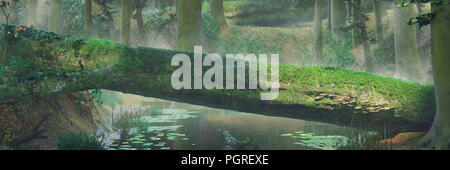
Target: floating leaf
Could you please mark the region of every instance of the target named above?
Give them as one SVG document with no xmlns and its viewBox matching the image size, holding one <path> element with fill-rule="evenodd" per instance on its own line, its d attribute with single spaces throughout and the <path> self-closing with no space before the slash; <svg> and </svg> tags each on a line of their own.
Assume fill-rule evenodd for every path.
<svg viewBox="0 0 450 170">
<path fill-rule="evenodd" d="M 280 136 L 284 137 L 293 136 L 293 134 L 281 134 Z"/>
</svg>

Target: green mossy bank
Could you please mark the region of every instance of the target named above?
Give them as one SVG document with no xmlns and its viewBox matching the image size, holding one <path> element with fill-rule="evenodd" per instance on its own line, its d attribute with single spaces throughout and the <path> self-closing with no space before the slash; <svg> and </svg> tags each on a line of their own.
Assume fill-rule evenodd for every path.
<svg viewBox="0 0 450 170">
<path fill-rule="evenodd" d="M 83 39 L 69 36 L 65 36 L 36 30 L 28 30 L 22 32 L 12 40 L 13 44 L 9 48 L 9 57 L 19 56 L 32 60 L 38 68 L 29 73 L 19 82 L 11 84 L 4 84 L 0 86 L 0 103 L 13 102 L 21 98 L 29 96 L 47 96 L 94 89 L 106 89 L 188 103 L 219 108 L 269 115 L 327 122 L 344 125 L 379 128 L 388 127 L 397 132 L 415 130 L 424 130 L 429 128 L 435 114 L 434 87 L 361 72 L 321 67 L 302 67 L 291 65 L 280 65 L 280 81 L 281 85 L 279 97 L 273 101 L 260 101 L 260 90 L 174 90 L 171 85 L 171 75 L 178 68 L 170 66 L 172 57 L 176 54 L 183 53 L 188 54 L 193 59 L 193 53 L 142 47 L 130 47 L 106 40 L 96 39 Z"/>
</svg>

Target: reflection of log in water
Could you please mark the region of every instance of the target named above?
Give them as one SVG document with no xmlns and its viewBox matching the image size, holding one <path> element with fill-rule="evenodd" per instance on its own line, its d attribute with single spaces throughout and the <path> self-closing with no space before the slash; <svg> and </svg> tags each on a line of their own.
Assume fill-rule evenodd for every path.
<svg viewBox="0 0 450 170">
<path fill-rule="evenodd" d="M 246 140 L 241 141 L 237 139 L 228 132 L 230 131 L 225 131 L 223 132 L 225 139 L 225 148 L 230 148 L 238 150 L 259 150 L 259 146 L 257 145 L 255 141 L 252 140 L 247 138 Z"/>
</svg>

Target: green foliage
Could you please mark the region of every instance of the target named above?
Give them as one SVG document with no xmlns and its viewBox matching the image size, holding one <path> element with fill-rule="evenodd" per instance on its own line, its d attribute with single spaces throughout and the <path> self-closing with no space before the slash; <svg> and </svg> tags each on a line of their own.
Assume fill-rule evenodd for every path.
<svg viewBox="0 0 450 170">
<path fill-rule="evenodd" d="M 6 68 L 2 66 L 0 69 L 0 77 L 7 80 L 8 81 L 4 82 L 10 85 L 14 85 L 27 81 L 34 72 L 36 69 L 36 67 L 32 60 L 18 56 L 14 56 L 10 58 L 8 66 Z"/>
<path fill-rule="evenodd" d="M 395 63 L 395 57 L 394 34 L 391 34 L 386 38 L 379 44 L 382 46 L 374 50 L 374 56 L 375 62 L 379 65 L 384 65 L 391 64 Z"/>
<path fill-rule="evenodd" d="M 100 90 L 94 89 L 96 90 L 92 90 L 89 92 L 92 100 L 96 101 L 99 105 L 106 105 L 110 107 L 114 107 L 119 104 L 123 101 L 122 97 L 117 94 L 118 93 L 113 91 L 107 90 Z"/>
<path fill-rule="evenodd" d="M 263 36 L 258 36 L 258 33 L 248 31 L 244 29 L 240 29 L 239 27 L 231 27 L 232 31 L 234 35 L 231 37 L 220 37 L 216 43 L 216 47 L 214 52 L 225 55 L 226 54 L 276 54 L 281 52 L 281 46 L 276 43 L 265 43 L 268 42 L 274 42 L 269 39 Z"/>
<path fill-rule="evenodd" d="M 220 28 L 219 24 L 210 11 L 205 11 L 203 12 L 202 13 L 202 30 L 204 35 L 208 38 L 214 40 L 218 38 L 219 34 Z"/>
<path fill-rule="evenodd" d="M 95 130 L 92 132 L 82 132 L 84 131 L 76 132 L 67 132 L 60 134 L 57 136 L 56 147 L 61 150 L 103 150 L 104 146 L 104 138 L 105 140 L 104 134 L 98 134 Z"/>
<path fill-rule="evenodd" d="M 160 29 L 164 29 L 170 24 L 174 22 L 176 22 L 176 14 L 169 12 L 171 8 L 172 7 L 169 7 L 165 9 L 151 9 L 144 13 L 146 19 L 144 23 L 148 29 L 152 30 L 154 29 L 158 30 Z"/>
<path fill-rule="evenodd" d="M 230 18 L 232 23 L 239 25 L 266 26 L 271 26 L 290 25 L 293 21 L 304 20 L 311 20 L 314 16 L 314 1 L 306 0 L 281 0 L 283 1 L 275 0 L 247 0 L 243 1 L 238 1 L 235 3 L 235 9 L 237 12 L 230 11 L 234 16 Z M 228 14 L 227 7 L 227 3 L 224 3 L 224 9 Z"/>
</svg>

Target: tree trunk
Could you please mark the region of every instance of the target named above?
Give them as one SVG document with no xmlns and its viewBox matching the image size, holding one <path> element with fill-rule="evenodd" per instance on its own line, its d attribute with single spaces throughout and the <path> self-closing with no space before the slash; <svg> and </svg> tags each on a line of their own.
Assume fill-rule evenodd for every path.
<svg viewBox="0 0 450 170">
<path fill-rule="evenodd" d="M 331 0 L 331 19 L 332 29 L 332 33 L 335 38 L 341 38 L 345 35 L 344 34 L 342 27 L 346 25 L 346 18 L 347 12 L 346 8 L 345 1 L 341 0 Z"/>
<path fill-rule="evenodd" d="M 432 9 L 433 13 L 437 14 L 431 23 L 432 41 L 432 49 L 433 59 L 432 63 L 434 76 L 435 92 L 437 111 L 434 122 L 426 136 L 421 141 L 421 143 L 427 145 L 431 148 L 436 149 L 450 149 L 450 107 L 449 103 L 450 99 L 450 58 L 447 51 L 450 49 L 450 43 L 447 42 L 450 40 L 450 35 L 448 32 L 450 29 L 450 23 L 448 19 L 450 16 L 450 0 L 443 0 L 442 5 L 438 5 L 432 4 Z"/>
<path fill-rule="evenodd" d="M 128 45 L 130 42 L 130 37 L 131 19 L 131 0 L 123 0 L 122 5 L 122 27 L 121 32 L 122 30 L 121 39 L 121 43 L 126 44 Z"/>
<path fill-rule="evenodd" d="M 353 47 L 355 47 L 355 48 L 361 44 L 360 35 L 361 35 L 360 30 L 357 25 L 358 25 L 360 19 L 357 11 L 361 11 L 361 6 L 356 5 L 356 0 L 351 0 L 351 5 L 353 9 L 352 8 L 353 13 L 352 22 L 352 37 Z"/>
<path fill-rule="evenodd" d="M 186 51 L 193 51 L 195 45 L 201 45 L 202 24 L 201 20 L 202 0 L 179 0 L 177 6 L 177 45 L 176 49 Z"/>
<path fill-rule="evenodd" d="M 375 12 L 376 28 L 376 34 L 377 48 L 381 48 L 380 44 L 382 43 L 384 38 L 383 37 L 383 33 L 382 16 L 382 7 L 381 3 L 383 3 L 382 1 L 378 0 L 373 0 L 374 12 Z"/>
<path fill-rule="evenodd" d="M 137 7 L 136 10 L 136 20 L 138 28 L 139 36 L 141 41 L 144 41 L 146 36 L 146 31 L 144 26 L 143 15 L 143 7 Z"/>
<path fill-rule="evenodd" d="M 92 0 L 86 0 L 85 3 L 85 34 L 87 36 L 91 36 L 92 34 Z"/>
<path fill-rule="evenodd" d="M 396 5 L 404 1 L 400 0 L 395 0 L 394 15 L 394 38 L 396 65 L 396 75 L 406 79 L 415 81 L 420 82 L 424 81 L 425 76 L 423 72 L 422 66 L 419 55 L 417 39 L 416 38 L 416 25 L 407 25 L 407 20 L 415 16 L 412 4 L 405 7 L 399 7 Z"/>
<path fill-rule="evenodd" d="M 355 8 L 354 12 L 355 16 L 355 24 L 354 22 L 355 28 L 353 29 L 357 29 L 359 34 L 359 42 L 363 44 L 364 54 L 365 64 L 365 68 L 367 72 L 373 72 L 375 71 L 374 66 L 374 62 L 371 56 L 370 47 L 370 45 L 368 41 L 368 37 L 366 27 L 365 15 L 362 11 L 361 8 L 361 4 L 362 6 L 361 0 L 354 0 L 354 4 Z"/>
<path fill-rule="evenodd" d="M 26 6 L 28 13 L 28 20 L 27 25 L 31 26 L 32 25 L 36 25 L 36 20 L 38 4 L 38 0 L 29 0 L 27 3 L 27 8 Z"/>
<path fill-rule="evenodd" d="M 12 11 L 9 19 L 10 20 L 9 23 L 15 25 L 19 25 L 19 13 L 17 9 L 16 9 Z M 14 0 L 15 2 L 13 3 L 18 3 L 20 2 L 16 2 L 19 0 Z"/>
<path fill-rule="evenodd" d="M 83 43 L 76 49 L 72 48 L 73 41 L 65 37 L 56 35 L 51 41 L 39 42 L 40 38 L 47 35 L 37 32 L 29 34 L 25 34 L 12 45 L 10 55 L 36 57 L 45 52 L 48 59 L 59 59 L 61 54 L 65 54 L 65 59 L 57 63 L 48 66 L 48 71 L 30 74 L 30 81 L 9 85 L 0 86 L 0 104 L 16 101 L 20 98 L 32 96 L 53 96 L 92 89 L 105 89 L 187 103 L 211 107 L 285 117 L 315 120 L 344 125 L 359 125 L 359 121 L 368 127 L 382 127 L 386 124 L 392 124 L 393 131 L 416 130 L 425 130 L 430 127 L 435 113 L 433 87 L 354 71 L 313 67 L 303 67 L 280 64 L 279 68 L 280 78 L 280 86 L 279 97 L 273 101 L 261 101 L 261 89 L 234 90 L 206 89 L 199 90 L 193 89 L 174 89 L 171 82 L 171 75 L 179 68 L 171 66 L 172 56 L 183 53 L 189 56 L 189 61 L 199 60 L 192 52 L 187 52 L 141 47 L 132 47 L 105 40 L 89 39 L 87 43 Z M 75 54 L 89 54 L 89 57 L 83 57 L 85 70 L 79 72 L 79 67 L 72 63 L 80 57 Z M 382 97 L 384 102 L 380 104 L 378 97 Z M 221 56 L 222 61 L 226 61 L 225 56 Z M 18 44 L 29 44 L 23 47 Z M 207 71 L 204 67 L 203 74 Z M 385 93 L 388 88 L 390 93 Z M 366 95 L 361 95 L 363 91 Z"/>
<path fill-rule="evenodd" d="M 51 10 L 49 11 L 52 12 L 48 15 L 50 15 L 49 25 L 48 26 L 49 31 L 57 33 L 59 33 L 60 29 L 61 20 L 62 10 L 62 0 L 52 0 L 50 6 Z"/>
<path fill-rule="evenodd" d="M 159 8 L 162 9 L 166 8 L 167 6 L 167 0 L 158 0 L 159 2 Z"/>
<path fill-rule="evenodd" d="M 313 65 L 321 65 L 323 64 L 323 60 L 322 41 L 322 21 L 323 15 L 322 11 L 323 5 L 323 0 L 316 0 L 315 3 L 315 15 L 314 34 L 314 54 Z"/>
<path fill-rule="evenodd" d="M 328 0 L 328 4 L 327 9 L 328 7 L 327 17 L 327 21 L 328 23 L 327 28 L 329 32 L 332 32 L 332 28 L 331 13 L 331 0 Z"/>
<path fill-rule="evenodd" d="M 423 12 L 423 3 L 419 2 L 416 3 L 417 9 L 419 14 L 422 14 Z"/>
<path fill-rule="evenodd" d="M 225 17 L 223 6 L 223 0 L 210 0 L 210 5 L 211 11 L 213 15 L 218 22 L 221 28 L 222 27 L 227 25 L 227 23 Z"/>
<path fill-rule="evenodd" d="M 347 20 L 350 21 L 351 21 L 351 19 L 353 15 L 352 14 L 352 8 L 350 0 L 349 0 L 346 6 L 347 14 Z"/>
</svg>

